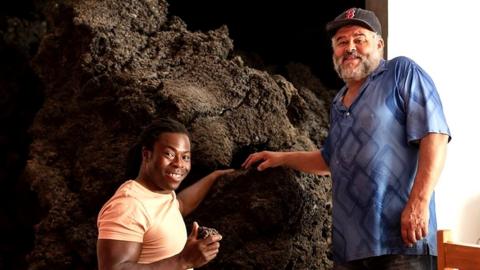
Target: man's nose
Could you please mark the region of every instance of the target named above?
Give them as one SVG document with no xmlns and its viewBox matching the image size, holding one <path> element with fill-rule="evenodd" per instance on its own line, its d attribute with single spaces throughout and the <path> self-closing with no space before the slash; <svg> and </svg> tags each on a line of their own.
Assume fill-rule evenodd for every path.
<svg viewBox="0 0 480 270">
<path fill-rule="evenodd" d="M 185 162 L 186 162 L 180 155 L 176 155 L 172 162 L 172 166 L 173 165 L 177 167 L 184 168 L 185 166 Z"/>
<path fill-rule="evenodd" d="M 350 42 L 349 41 L 346 50 L 347 48 L 347 52 L 352 53 L 355 51 L 356 51 L 356 46 L 354 42 L 353 41 L 352 39 Z"/>
</svg>

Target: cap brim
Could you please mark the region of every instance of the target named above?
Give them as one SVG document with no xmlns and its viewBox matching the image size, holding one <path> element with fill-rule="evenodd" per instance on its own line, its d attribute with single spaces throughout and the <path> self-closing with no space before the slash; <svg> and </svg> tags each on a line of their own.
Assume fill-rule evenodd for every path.
<svg viewBox="0 0 480 270">
<path fill-rule="evenodd" d="M 366 22 L 362 20 L 356 19 L 352 18 L 354 19 L 349 19 L 333 21 L 327 24 L 326 28 L 328 36 L 331 38 L 335 35 L 338 29 L 344 26 L 351 25 L 356 25 L 361 26 L 370 30 L 370 31 L 374 31 L 372 27 Z"/>
</svg>

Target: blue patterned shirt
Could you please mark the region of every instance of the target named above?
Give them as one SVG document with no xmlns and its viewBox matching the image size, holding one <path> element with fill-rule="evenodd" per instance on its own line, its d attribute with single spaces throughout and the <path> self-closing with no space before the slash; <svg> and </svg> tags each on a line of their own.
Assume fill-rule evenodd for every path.
<svg viewBox="0 0 480 270">
<path fill-rule="evenodd" d="M 388 254 L 427 254 L 436 255 L 436 224 L 435 201 L 433 194 L 430 205 L 429 235 L 411 248 L 405 246 L 401 238 L 400 217 L 410 193 L 416 172 L 419 152 L 418 142 L 429 133 L 450 134 L 444 115 L 440 99 L 435 86 L 429 75 L 414 62 L 406 57 L 399 57 L 388 61 L 382 61 L 377 69 L 370 75 L 362 86 L 356 99 L 348 109 L 343 105 L 342 98 L 347 90 L 344 86 L 334 99 L 331 109 L 329 134 L 321 152 L 331 170 L 333 185 L 333 255 L 335 261 L 342 262 Z"/>
</svg>

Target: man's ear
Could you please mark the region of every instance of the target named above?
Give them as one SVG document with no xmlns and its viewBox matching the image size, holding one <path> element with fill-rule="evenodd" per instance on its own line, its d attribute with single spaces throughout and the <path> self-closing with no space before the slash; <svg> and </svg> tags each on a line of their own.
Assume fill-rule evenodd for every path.
<svg viewBox="0 0 480 270">
<path fill-rule="evenodd" d="M 142 159 L 143 161 L 147 161 L 151 158 L 152 152 L 145 147 L 142 147 Z"/>
<path fill-rule="evenodd" d="M 380 48 L 378 49 L 383 48 L 384 48 L 384 42 L 383 38 L 380 37 L 378 40 L 377 48 Z"/>
</svg>

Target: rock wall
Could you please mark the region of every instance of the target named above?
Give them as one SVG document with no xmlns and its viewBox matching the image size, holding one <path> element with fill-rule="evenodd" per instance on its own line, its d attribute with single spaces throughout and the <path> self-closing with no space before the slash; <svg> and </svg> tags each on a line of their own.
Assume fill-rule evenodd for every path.
<svg viewBox="0 0 480 270">
<path fill-rule="evenodd" d="M 29 9 L 28 5 L 23 5 L 22 9 L 9 6 L 10 2 L 0 4 L 0 128 L 0 269 L 26 269 L 25 255 L 32 249 L 33 241 L 33 232 L 32 225 L 38 221 L 40 213 L 36 203 L 36 194 L 31 191 L 28 183 L 20 179 L 28 154 L 28 148 L 32 138 L 26 133 L 43 101 L 42 84 L 33 71 L 29 63 L 35 53 L 41 38 L 46 30 L 46 25 L 41 16 L 34 15 L 24 10 Z"/>
<path fill-rule="evenodd" d="M 245 66 L 241 57 L 234 54 L 233 45 L 226 26 L 206 32 L 191 32 L 180 18 L 168 16 L 168 3 L 163 0 L 85 1 L 51 1 L 45 11 L 51 30 L 44 36 L 33 62 L 35 70 L 45 87 L 45 100 L 30 129 L 33 139 L 24 176 L 37 194 L 44 213 L 35 228 L 35 245 L 28 257 L 30 269 L 96 269 L 96 216 L 102 205 L 126 178 L 125 171 L 127 154 L 141 128 L 157 117 L 170 116 L 184 123 L 193 135 L 193 169 L 185 184 L 191 183 L 217 168 L 238 167 L 249 153 L 259 150 L 314 150 L 326 137 L 328 117 L 326 101 L 318 97 L 327 96 L 326 89 L 311 89 L 312 84 L 302 83 L 303 71 L 293 85 L 283 77 Z M 204 269 L 325 269 L 332 266 L 328 256 L 331 233 L 330 183 L 328 178 L 304 174 L 281 168 L 263 172 L 238 170 L 235 174 L 221 178 L 199 209 L 186 221 L 190 224 L 194 219 L 201 224 L 216 228 L 224 235 L 220 255 Z"/>
</svg>

